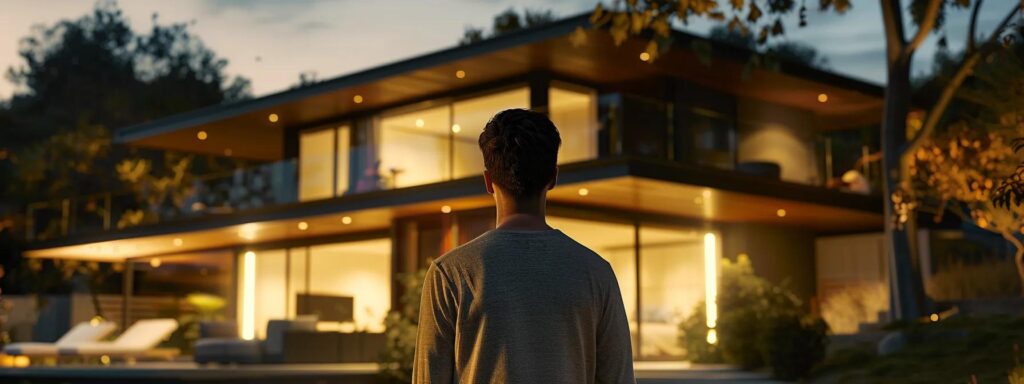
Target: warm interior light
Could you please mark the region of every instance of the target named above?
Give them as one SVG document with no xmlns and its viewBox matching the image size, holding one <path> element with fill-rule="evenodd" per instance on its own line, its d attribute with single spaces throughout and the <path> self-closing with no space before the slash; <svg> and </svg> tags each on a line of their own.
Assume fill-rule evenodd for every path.
<svg viewBox="0 0 1024 384">
<path fill-rule="evenodd" d="M 159 268 L 162 264 L 162 262 L 160 258 L 153 258 L 152 260 L 151 258 L 149 263 L 152 268 Z"/>
<path fill-rule="evenodd" d="M 352 223 L 352 218 L 349 216 L 344 216 L 341 221 L 342 221 L 343 224 L 347 225 Z"/>
<path fill-rule="evenodd" d="M 581 196 L 585 196 L 589 195 L 589 190 L 586 188 L 581 188 L 578 190 L 578 194 Z"/>
<path fill-rule="evenodd" d="M 706 318 L 706 326 L 713 331 L 717 324 L 717 278 L 717 264 L 718 260 L 717 253 L 717 239 L 714 233 L 709 232 L 704 235 L 704 259 Z M 709 331 L 709 342 L 712 337 Z"/>
<path fill-rule="evenodd" d="M 208 137 L 208 135 L 206 131 L 199 131 L 197 134 L 197 136 L 198 140 L 203 141 L 207 139 Z"/>
<path fill-rule="evenodd" d="M 451 206 L 445 205 L 441 207 L 441 212 L 446 214 L 451 212 L 452 210 Z"/>
<path fill-rule="evenodd" d="M 423 119 L 416 119 L 415 122 L 415 126 L 420 128 L 424 127 L 425 123 Z"/>
<path fill-rule="evenodd" d="M 304 231 L 308 229 L 309 228 L 309 224 L 307 222 L 303 221 L 302 221 L 298 223 L 297 226 L 299 230 Z"/>
<path fill-rule="evenodd" d="M 940 319 L 939 318 L 938 314 L 934 313 L 929 316 L 931 317 L 929 317 L 932 322 L 936 322 Z"/>
<path fill-rule="evenodd" d="M 242 226 L 238 233 L 238 236 L 244 239 L 249 240 L 254 240 L 256 236 L 257 229 L 256 224 L 250 223 Z"/>
<path fill-rule="evenodd" d="M 252 340 L 255 336 L 255 278 L 256 274 L 255 253 L 251 251 L 246 251 L 243 256 L 243 275 L 242 273 L 241 333 L 242 338 L 246 340 Z"/>
<path fill-rule="evenodd" d="M 453 133 L 459 133 L 461 130 L 461 126 L 458 124 L 454 124 L 451 129 Z"/>
<path fill-rule="evenodd" d="M 272 113 L 268 115 L 268 119 L 271 123 L 275 123 L 279 120 L 279 116 L 276 114 Z"/>
<path fill-rule="evenodd" d="M 457 70 L 455 74 L 456 77 L 460 79 L 464 78 L 466 75 L 465 71 L 461 70 Z"/>
<path fill-rule="evenodd" d="M 828 95 L 824 93 L 820 93 L 817 97 L 817 99 L 820 103 L 824 103 L 828 101 Z"/>
<path fill-rule="evenodd" d="M 174 238 L 172 242 L 174 246 L 182 246 L 183 244 L 183 239 L 179 238 Z"/>
<path fill-rule="evenodd" d="M 359 104 L 363 102 L 363 97 L 360 95 L 357 95 L 353 96 L 353 102 L 357 104 Z"/>
<path fill-rule="evenodd" d="M 787 213 L 785 209 L 780 209 L 782 208 L 778 209 L 776 213 L 778 217 L 785 217 Z"/>
<path fill-rule="evenodd" d="M 642 52 L 639 57 L 642 61 L 646 62 L 650 60 L 650 54 L 647 52 Z"/>
</svg>

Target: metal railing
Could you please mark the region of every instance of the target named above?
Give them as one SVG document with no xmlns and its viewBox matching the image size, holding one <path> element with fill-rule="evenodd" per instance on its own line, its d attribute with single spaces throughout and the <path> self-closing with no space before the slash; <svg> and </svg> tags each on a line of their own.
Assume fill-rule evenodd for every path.
<svg viewBox="0 0 1024 384">
<path fill-rule="evenodd" d="M 144 188 L 137 191 L 126 191 L 74 196 L 56 200 L 33 202 L 26 206 L 26 240 L 31 241 L 50 240 L 71 235 L 107 231 L 183 218 L 236 212 L 273 205 L 296 202 L 298 195 L 297 159 L 287 160 L 242 168 L 227 172 L 192 177 L 188 184 L 175 189 L 159 192 Z"/>
</svg>

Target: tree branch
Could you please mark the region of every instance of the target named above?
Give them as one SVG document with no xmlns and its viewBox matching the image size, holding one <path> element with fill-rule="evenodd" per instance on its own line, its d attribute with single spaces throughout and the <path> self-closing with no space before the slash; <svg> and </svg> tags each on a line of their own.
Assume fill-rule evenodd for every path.
<svg viewBox="0 0 1024 384">
<path fill-rule="evenodd" d="M 943 0 L 931 0 L 928 4 L 922 19 L 919 24 L 917 33 L 915 35 L 904 48 L 902 54 L 904 57 L 909 58 L 912 54 L 926 39 L 934 29 Z"/>
<path fill-rule="evenodd" d="M 961 63 L 952 79 L 945 85 L 936 104 L 931 108 L 922 127 L 908 144 L 903 153 L 913 153 L 922 145 L 925 137 L 929 137 L 934 131 L 941 117 L 963 82 L 971 73 L 982 57 L 984 52 L 995 44 L 999 36 L 1007 26 L 1012 19 L 1020 10 L 1020 6 L 1014 5 L 998 26 L 994 29 L 981 48 L 967 54 Z"/>
<path fill-rule="evenodd" d="M 882 9 L 884 27 L 886 39 L 886 45 L 888 60 L 890 64 L 897 62 L 904 48 L 905 43 L 901 5 L 899 0 L 881 0 L 880 5 Z"/>
<path fill-rule="evenodd" d="M 970 53 L 974 51 L 976 46 L 976 24 L 979 13 L 983 0 L 976 0 L 973 8 L 969 23 L 969 26 L 967 31 L 968 35 L 966 41 L 966 53 Z"/>
</svg>

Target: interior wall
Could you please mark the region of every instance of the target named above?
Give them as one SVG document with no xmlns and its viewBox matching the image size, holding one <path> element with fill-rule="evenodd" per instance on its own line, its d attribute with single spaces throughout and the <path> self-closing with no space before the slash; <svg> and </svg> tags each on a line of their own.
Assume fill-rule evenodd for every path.
<svg viewBox="0 0 1024 384">
<path fill-rule="evenodd" d="M 758 224 L 723 224 L 721 228 L 722 234 L 722 256 L 734 260 L 740 254 L 747 254 L 751 261 L 754 273 L 776 284 L 786 283 L 789 288 L 804 301 L 809 300 L 816 292 L 815 267 L 815 236 L 813 232 L 797 228 L 776 225 Z"/>
<path fill-rule="evenodd" d="M 781 168 L 781 178 L 786 181 L 801 183 L 816 184 L 822 180 L 816 158 L 814 126 L 814 117 L 811 112 L 754 100 L 740 98 L 738 102 L 738 162 L 763 161 L 778 163 Z"/>
</svg>

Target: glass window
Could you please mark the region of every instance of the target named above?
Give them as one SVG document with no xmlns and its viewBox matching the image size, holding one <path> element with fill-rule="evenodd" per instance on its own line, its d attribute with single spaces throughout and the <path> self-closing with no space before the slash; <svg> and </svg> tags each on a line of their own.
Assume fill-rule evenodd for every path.
<svg viewBox="0 0 1024 384">
<path fill-rule="evenodd" d="M 256 338 L 261 339 L 265 338 L 266 327 L 269 320 L 287 318 L 287 285 L 285 272 L 287 258 L 284 250 L 255 251 L 255 278 L 254 305 L 253 324 Z M 239 289 L 240 293 L 245 294 L 244 289 Z M 245 303 L 243 298 L 239 303 Z"/>
<path fill-rule="evenodd" d="M 379 174 L 388 188 L 400 188 L 436 182 L 448 179 L 450 174 L 450 156 L 451 148 L 450 141 L 451 123 L 449 106 L 433 107 L 381 117 L 379 121 Z"/>
<path fill-rule="evenodd" d="M 552 121 L 559 130 L 562 142 L 559 157 L 559 163 L 568 163 L 592 159 L 596 157 L 598 145 L 597 132 L 597 111 L 596 94 L 591 90 L 563 85 L 553 85 L 549 89 L 549 114 Z"/>
<path fill-rule="evenodd" d="M 684 352 L 680 345 L 678 328 L 681 321 L 691 314 L 694 309 L 704 298 L 704 247 L 702 235 L 695 231 L 672 229 L 662 229 L 643 225 L 640 229 L 640 300 L 642 304 L 641 313 L 640 344 L 642 349 L 639 353 L 642 358 L 659 359 L 682 357 Z"/>
<path fill-rule="evenodd" d="M 735 145 L 735 122 L 726 116 L 716 112 L 699 108 L 695 108 L 687 113 L 686 123 L 692 133 L 694 154 L 692 158 L 696 163 L 726 169 L 732 169 L 735 165 L 736 158 Z"/>
<path fill-rule="evenodd" d="M 128 318 L 129 324 L 139 319 L 148 318 L 161 315 L 181 318 L 188 314 L 195 314 L 201 319 L 231 318 L 233 300 L 231 299 L 233 282 L 231 253 L 224 251 L 210 251 L 148 258 L 127 263 L 133 273 L 133 283 L 132 298 L 129 304 Z M 105 313 L 108 318 L 121 322 L 121 313 Z"/>
<path fill-rule="evenodd" d="M 353 298 L 353 311 L 356 329 L 362 331 L 382 332 L 384 328 L 384 320 L 390 307 L 391 297 L 391 242 L 387 239 L 374 240 L 313 246 L 309 248 L 309 293 L 323 295 L 349 296 Z"/>
<path fill-rule="evenodd" d="M 350 153 L 349 149 L 351 146 L 351 128 L 347 125 L 338 128 L 337 133 L 337 153 L 335 157 L 336 161 L 335 170 L 336 177 L 335 188 L 335 196 L 341 196 L 348 192 L 350 176 Z"/>
<path fill-rule="evenodd" d="M 618 281 L 623 300 L 634 341 L 634 353 L 636 353 L 637 297 L 636 260 L 634 246 L 635 242 L 633 225 L 590 221 L 557 217 L 550 217 L 546 220 L 550 226 L 559 230 L 600 255 L 610 263 Z"/>
<path fill-rule="evenodd" d="M 452 104 L 453 124 L 451 128 L 454 146 L 453 159 L 453 178 L 481 175 L 484 169 L 483 160 L 478 144 L 478 138 L 487 122 L 498 112 L 508 109 L 515 108 L 529 109 L 529 92 L 528 88 L 523 87 L 512 90 L 459 101 Z"/>
<path fill-rule="evenodd" d="M 300 159 L 299 178 L 300 182 L 299 193 L 299 201 L 307 201 L 332 197 L 332 193 L 334 189 L 334 166 L 335 130 L 330 129 L 308 132 L 303 132 L 300 136 L 299 148 Z"/>
</svg>

